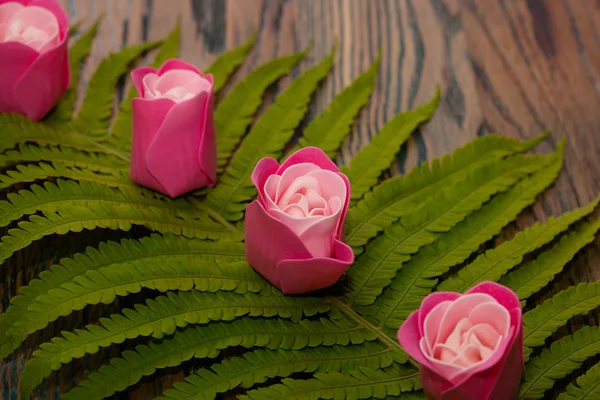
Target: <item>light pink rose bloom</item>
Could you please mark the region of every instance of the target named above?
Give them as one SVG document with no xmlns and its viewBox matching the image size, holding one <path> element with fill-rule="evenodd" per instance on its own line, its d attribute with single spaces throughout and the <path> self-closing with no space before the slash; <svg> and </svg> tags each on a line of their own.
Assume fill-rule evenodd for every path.
<svg viewBox="0 0 600 400">
<path fill-rule="evenodd" d="M 264 158 L 257 163 L 251 179 L 259 191 L 258 198 L 247 207 L 245 218 L 245 249 L 249 264 L 285 294 L 302 293 L 319 289 L 332 285 L 341 277 L 352 263 L 354 256 L 350 247 L 341 241 L 342 233 L 350 195 L 350 185 L 348 179 L 327 156 L 322 150 L 314 147 L 307 147 L 291 155 L 281 166 L 273 158 Z"/>
<path fill-rule="evenodd" d="M 22 114 L 36 121 L 42 119 L 56 104 L 63 93 L 68 89 L 70 77 L 67 48 L 69 24 L 65 13 L 55 0 L 0 0 L 0 112 L 12 112 Z"/>
<path fill-rule="evenodd" d="M 422 387 L 429 399 L 442 400 L 515 400 L 524 368 L 523 357 L 523 337 L 522 312 L 519 300 L 515 293 L 506 287 L 493 282 L 482 282 L 463 295 L 451 292 L 440 292 L 432 293 L 424 299 L 419 310 L 413 312 L 400 328 L 398 334 L 398 339 L 409 355 L 419 363 Z"/>
<path fill-rule="evenodd" d="M 158 71 L 148 66 L 132 70 L 132 78 L 139 95 L 132 103 L 133 132 L 130 171 L 130 177 L 135 182 L 173 197 L 207 186 L 213 186 L 216 179 L 216 142 L 213 115 L 213 75 L 203 75 L 197 68 L 178 59 L 166 61 Z"/>
</svg>

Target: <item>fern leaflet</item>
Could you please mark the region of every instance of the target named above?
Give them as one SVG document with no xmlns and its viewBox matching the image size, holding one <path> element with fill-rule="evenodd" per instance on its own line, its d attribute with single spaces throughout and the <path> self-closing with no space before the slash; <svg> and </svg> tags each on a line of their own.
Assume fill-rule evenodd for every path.
<svg viewBox="0 0 600 400">
<path fill-rule="evenodd" d="M 109 154 L 86 152 L 81 152 L 69 147 L 53 146 L 40 146 L 32 144 L 21 144 L 18 149 L 10 150 L 3 154 L 0 154 L 0 168 L 5 167 L 24 162 L 37 162 L 41 161 L 58 162 L 67 166 L 74 166 L 87 169 L 94 171 L 111 172 L 117 170 L 128 169 L 128 164 L 122 159 Z"/>
<path fill-rule="evenodd" d="M 420 387 L 418 372 L 413 368 L 399 365 L 395 365 L 386 369 L 374 370 L 363 366 L 357 370 L 351 371 L 348 375 L 335 372 L 315 374 L 314 379 L 305 380 L 283 379 L 282 383 L 263 388 L 250 391 L 245 395 L 239 396 L 239 399 L 248 400 L 290 399 L 307 400 L 317 398 L 346 399 L 367 399 L 371 398 L 384 399 L 390 396 L 400 396 L 402 392 L 415 390 Z"/>
<path fill-rule="evenodd" d="M 173 389 L 167 390 L 164 394 L 165 398 L 176 399 L 213 399 L 220 393 L 224 393 L 239 386 L 249 388 L 256 384 L 265 382 L 268 378 L 285 377 L 297 372 L 347 372 L 362 367 L 367 367 L 375 370 L 392 365 L 393 357 L 390 353 L 390 349 L 378 342 L 366 342 L 360 346 L 341 346 L 314 348 L 309 348 L 301 350 L 268 350 L 260 349 L 244 354 L 243 358 L 233 358 L 212 366 L 211 370 L 203 368 L 187 378 L 185 383 L 176 383 Z"/>
<path fill-rule="evenodd" d="M 439 285 L 439 290 L 446 291 L 462 292 L 483 281 L 497 281 L 507 272 L 522 261 L 523 256 L 549 243 L 558 235 L 568 229 L 569 226 L 592 212 L 600 200 L 600 198 L 584 207 L 564 214 L 556 218 L 552 217 L 544 224 L 538 223 L 516 234 L 513 239 L 501 245 L 482 254 L 470 264 L 459 271 L 457 276 L 447 279 Z"/>
<path fill-rule="evenodd" d="M 384 235 L 377 238 L 367 246 L 366 253 L 362 255 L 349 271 L 345 283 L 350 292 L 347 296 L 351 304 L 362 306 L 372 304 L 396 275 L 396 271 L 416 253 L 422 246 L 432 243 L 442 232 L 446 232 L 472 212 L 478 209 L 496 193 L 504 191 L 528 174 L 541 168 L 540 157 L 527 158 L 522 156 L 504 161 L 498 165 L 492 163 L 475 170 L 470 176 L 434 196 L 413 212 L 384 231 Z"/>
<path fill-rule="evenodd" d="M 223 240 L 215 242 L 190 239 L 181 236 L 153 234 L 140 240 L 124 239 L 119 243 L 113 242 L 101 243 L 98 248 L 88 247 L 85 254 L 77 254 L 70 258 L 62 259 L 60 264 L 51 266 L 49 270 L 40 273 L 39 279 L 35 279 L 19 289 L 21 295 L 11 298 L 11 304 L 5 312 L 0 315 L 0 360 L 11 352 L 32 332 L 45 327 L 47 323 L 63 315 L 68 315 L 72 310 L 82 308 L 87 302 L 76 304 L 71 302 L 82 290 L 80 282 L 89 282 L 90 277 L 97 277 L 100 271 L 117 271 L 121 268 L 132 268 L 153 263 L 185 262 L 198 263 L 207 263 L 213 260 L 234 261 L 244 259 L 244 244 Z M 99 301 L 110 302 L 106 291 Z M 10 331 L 10 343 L 6 337 Z"/>
<path fill-rule="evenodd" d="M 415 109 L 399 114 L 386 124 L 379 133 L 372 138 L 371 142 L 360 150 L 351 160 L 349 166 L 341 168 L 341 171 L 347 175 L 352 185 L 351 190 L 351 199 L 354 201 L 358 200 L 375 185 L 382 172 L 391 165 L 395 156 L 400 149 L 401 145 L 405 143 L 417 127 L 431 118 L 437 107 L 440 96 L 440 91 L 438 86 L 436 94 L 430 102 Z"/>
<path fill-rule="evenodd" d="M 120 343 L 126 340 L 140 336 L 151 336 L 158 338 L 173 334 L 178 327 L 183 327 L 189 324 L 205 324 L 211 321 L 231 320 L 242 315 L 271 317 L 277 316 L 291 319 L 296 322 L 304 315 L 308 316 L 327 311 L 329 307 L 322 299 L 306 297 L 300 298 L 291 298 L 280 295 L 264 296 L 253 294 L 239 295 L 229 292 L 207 293 L 193 291 L 176 293 L 170 292 L 153 300 L 147 300 L 146 305 L 139 304 L 133 309 L 123 309 L 121 314 L 115 314 L 108 318 L 101 319 L 101 325 L 88 325 L 85 330 L 75 330 L 75 333 L 63 331 L 63 338 L 55 337 L 33 353 L 34 357 L 27 361 L 21 375 L 21 395 L 28 399 L 35 387 L 54 370 L 59 369 L 61 365 L 86 354 L 96 353 L 100 347 L 107 347 L 114 343 Z"/>
<path fill-rule="evenodd" d="M 242 239 L 239 231 L 228 228 L 209 219 L 206 215 L 201 219 L 192 221 L 165 215 L 164 210 L 147 208 L 143 209 L 128 205 L 113 206 L 99 203 L 95 203 L 84 207 L 67 205 L 56 208 L 55 212 L 43 212 L 43 216 L 33 215 L 26 221 L 22 221 L 18 223 L 19 228 L 9 230 L 0 243 L 0 262 L 4 261 L 15 252 L 48 235 L 55 234 L 65 234 L 69 232 L 79 232 L 85 229 L 107 228 L 127 231 L 131 229 L 132 225 L 142 225 L 162 233 L 173 233 L 191 237 L 215 239 L 224 238 Z"/>
<path fill-rule="evenodd" d="M 72 118 L 77 98 L 77 87 L 81 70 L 81 64 L 91 51 L 93 40 L 95 38 L 100 21 L 96 21 L 88 31 L 80 37 L 77 40 L 69 49 L 69 66 L 71 75 L 69 87 L 54 110 L 53 109 L 46 119 L 46 122 L 53 123 L 69 122 Z"/>
<path fill-rule="evenodd" d="M 359 76 L 354 82 L 339 93 L 331 103 L 326 111 L 325 110 L 315 119 L 308 124 L 294 151 L 300 148 L 312 146 L 318 147 L 326 153 L 330 158 L 334 157 L 344 139 L 350 132 L 353 123 L 357 115 L 367 102 L 373 89 L 379 66 L 379 58 L 377 58 L 370 68 Z"/>
<path fill-rule="evenodd" d="M 230 221 L 237 221 L 243 218 L 243 212 L 248 201 L 252 200 L 256 192 L 250 180 L 250 176 L 258 160 L 263 157 L 278 157 L 293 134 L 295 128 L 300 123 L 306 112 L 312 93 L 316 90 L 318 83 L 326 77 L 333 63 L 333 52 L 324 61 L 308 70 L 294 80 L 286 90 L 278 95 L 274 102 L 255 124 L 235 155 L 225 172 L 220 183 L 206 197 L 207 204 L 226 219 Z"/>
<path fill-rule="evenodd" d="M 524 380 L 520 388 L 519 399 L 541 399 L 546 391 L 552 388 L 556 380 L 563 378 L 581 366 L 586 359 L 600 353 L 600 331 L 598 327 L 585 326 L 573 334 L 560 339 L 552 343 L 549 349 L 545 349 L 540 355 L 531 359 L 526 365 L 524 375 Z"/>
<path fill-rule="evenodd" d="M 252 35 L 247 41 L 235 48 L 217 57 L 207 70 L 205 72 L 213 75 L 214 81 L 214 93 L 217 93 L 226 84 L 227 80 L 237 67 L 238 67 L 243 63 L 253 46 L 255 39 L 255 35 Z"/>
<path fill-rule="evenodd" d="M 530 311 L 524 314 L 523 319 L 524 330 L 523 330 L 525 350 L 526 357 L 531 353 L 531 348 L 543 345 L 546 339 L 550 337 L 556 330 L 565 325 L 568 320 L 574 316 L 584 314 L 600 306 L 600 282 L 588 283 L 584 282 L 560 292 L 545 301 Z"/>
<path fill-rule="evenodd" d="M 361 251 L 360 246 L 364 246 L 368 240 L 374 237 L 381 231 L 402 217 L 408 214 L 434 194 L 448 187 L 452 186 L 482 165 L 488 163 L 499 163 L 501 158 L 520 152 L 528 151 L 548 135 L 545 133 L 539 137 L 527 142 L 521 142 L 516 140 L 495 135 L 487 135 L 477 139 L 456 150 L 451 156 L 447 155 L 440 160 L 435 158 L 430 164 L 425 163 L 414 168 L 406 175 L 393 177 L 376 186 L 359 201 L 356 206 L 349 209 L 346 221 L 346 242 L 355 249 L 356 254 Z"/>
<path fill-rule="evenodd" d="M 550 163 L 543 163 L 540 171 L 525 179 L 509 190 L 496 196 L 479 210 L 471 214 L 461 223 L 447 233 L 442 233 L 435 243 L 424 247 L 402 267 L 392 282 L 377 299 L 375 303 L 366 307 L 354 307 L 362 315 L 369 316 L 377 321 L 378 327 L 385 327 L 388 335 L 395 337 L 398 329 L 411 312 L 418 308 L 424 297 L 428 295 L 437 282 L 434 278 L 446 272 L 449 268 L 462 262 L 483 243 L 495 235 L 524 209 L 535 201 L 536 196 L 554 181 L 562 165 L 562 153 L 558 152 L 550 158 Z"/>
<path fill-rule="evenodd" d="M 577 378 L 576 383 L 572 383 L 567 386 L 564 392 L 557 397 L 557 400 L 586 400 L 584 399 L 594 400 L 600 398 L 600 362 L 592 367 L 583 375 Z"/>
<path fill-rule="evenodd" d="M 283 319 L 240 319 L 229 322 L 218 322 L 203 326 L 189 326 L 176 332 L 170 337 L 163 340 L 154 340 L 148 345 L 137 345 L 135 351 L 124 351 L 121 357 L 111 359 L 109 364 L 101 367 L 97 372 L 93 373 L 76 388 L 65 394 L 65 400 L 84 398 L 89 400 L 105 398 L 136 383 L 144 376 L 150 375 L 159 369 L 175 366 L 192 358 L 215 358 L 224 349 L 235 346 L 241 346 L 245 348 L 262 347 L 272 350 L 297 352 L 308 347 L 343 345 L 365 343 L 375 338 L 371 332 L 346 319 L 332 320 L 327 319 L 315 320 L 300 320 L 297 324 Z"/>
<path fill-rule="evenodd" d="M 576 254 L 579 251 L 584 247 L 594 241 L 596 234 L 600 228 L 600 219 L 597 219 L 592 222 L 562 237 L 559 243 L 543 253 L 536 259 L 526 264 L 504 276 L 500 281 L 500 283 L 512 289 L 518 295 L 520 300 L 525 300 L 538 291 L 552 280 Z"/>
<path fill-rule="evenodd" d="M 235 85 L 227 97 L 220 102 L 214 114 L 217 137 L 217 164 L 219 171 L 224 168 L 236 147 L 244 134 L 254 115 L 262 103 L 263 94 L 269 86 L 282 76 L 286 74 L 305 57 L 305 52 L 288 56 L 274 59 L 252 71 L 244 80 Z"/>
<path fill-rule="evenodd" d="M 158 46 L 161 42 L 150 42 L 137 45 L 127 46 L 118 53 L 114 53 L 103 59 L 95 72 L 90 79 L 87 88 L 85 97 L 81 108 L 73 122 L 75 129 L 80 132 L 84 132 L 88 135 L 94 138 L 101 138 L 107 135 L 113 106 L 115 87 L 119 78 L 127 72 L 128 66 L 142 54 Z"/>
</svg>

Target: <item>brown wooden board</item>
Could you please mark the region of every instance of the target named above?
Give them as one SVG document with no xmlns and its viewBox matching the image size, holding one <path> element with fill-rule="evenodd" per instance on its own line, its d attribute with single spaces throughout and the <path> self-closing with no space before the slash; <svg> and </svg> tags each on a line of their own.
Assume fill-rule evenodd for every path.
<svg viewBox="0 0 600 400">
<path fill-rule="evenodd" d="M 294 53 L 313 44 L 313 49 L 292 76 L 322 60 L 338 42 L 333 73 L 318 90 L 309 118 L 328 104 L 334 95 L 366 69 L 381 51 L 381 65 L 374 93 L 345 144 L 338 161 L 342 163 L 365 144 L 396 113 L 428 101 L 439 83 L 443 96 L 434 118 L 411 138 L 398 157 L 398 164 L 391 169 L 392 174 L 402 173 L 418 163 L 438 157 L 485 133 L 493 132 L 529 140 L 548 127 L 552 134 L 535 151 L 548 154 L 562 137 L 567 137 L 565 165 L 556 183 L 501 236 L 509 239 L 516 230 L 590 202 L 600 193 L 600 2 L 589 0 L 197 0 L 60 0 L 73 22 L 81 21 L 84 30 L 100 15 L 104 15 L 97 38 L 83 74 L 82 90 L 101 58 L 125 45 L 164 38 L 181 17 L 181 58 L 206 69 L 216 55 L 247 40 L 254 31 L 257 35 L 256 45 L 243 67 L 234 76 L 234 81 L 272 57 Z M 108 232 L 99 231 L 86 235 L 88 242 L 73 242 L 74 235 L 48 238 L 13 256 L 3 268 L 0 290 L 3 311 L 19 288 L 60 257 L 85 249 L 85 245 L 115 237 Z M 89 308 L 61 320 L 27 340 L 11 357 L 0 363 L 0 399 L 16 399 L 20 368 L 38 345 L 63 330 L 95 321 L 136 300 L 134 296 L 107 307 Z M 82 377 L 119 352 L 118 346 L 65 366 L 34 393 L 35 398 L 56 399 Z M 600 237 L 577 256 L 540 298 L 576 282 L 597 280 L 600 276 Z M 154 397 L 188 374 L 196 365 L 188 362 L 181 368 L 163 370 L 117 398 L 146 399 Z M 285 78 L 277 88 L 285 87 L 291 78 Z M 585 318 L 594 323 L 596 312 Z"/>
</svg>

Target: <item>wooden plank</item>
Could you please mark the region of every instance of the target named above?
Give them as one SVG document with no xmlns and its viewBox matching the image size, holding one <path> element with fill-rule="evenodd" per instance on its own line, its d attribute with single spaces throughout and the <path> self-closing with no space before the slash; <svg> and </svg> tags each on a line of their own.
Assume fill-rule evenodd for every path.
<svg viewBox="0 0 600 400">
<path fill-rule="evenodd" d="M 297 0 L 59 0 L 73 21 L 85 19 L 82 28 L 86 29 L 99 16 L 104 15 L 93 50 L 84 69 L 81 91 L 102 58 L 125 45 L 164 38 L 180 17 L 182 26 L 181 58 L 205 69 L 217 54 L 245 41 L 254 31 L 257 35 L 256 44 L 248 60 L 234 76 L 234 82 L 268 59 L 302 50 L 313 44 L 312 51 L 294 72 L 294 76 L 323 59 L 338 43 L 333 74 L 322 85 L 309 112 L 310 119 L 329 103 L 333 97 L 369 66 L 381 50 L 381 66 L 374 94 L 342 148 L 338 161 L 345 162 L 397 113 L 429 100 L 434 93 L 436 84 L 441 84 L 442 96 L 439 109 L 432 120 L 415 135 L 401 152 L 391 174 L 401 173 L 418 163 L 440 156 L 484 133 L 496 131 L 508 136 L 530 139 L 546 128 L 552 129 L 552 139 L 539 146 L 539 152 L 549 152 L 563 135 L 568 139 L 565 167 L 555 187 L 542 196 L 541 202 L 523 215 L 503 236 L 511 237 L 517 229 L 588 202 L 600 193 L 600 114 L 597 107 L 600 90 L 600 47 L 597 37 L 600 24 L 600 8 L 593 2 L 516 0 Z M 0 285 L 3 310 L 19 288 L 61 256 L 66 256 L 100 240 L 114 238 L 114 234 L 100 230 L 86 237 L 86 242 L 71 243 L 74 236 L 50 238 L 11 258 L 5 266 Z M 92 307 L 60 320 L 39 334 L 34 335 L 0 367 L 0 399 L 13 399 L 17 394 L 18 372 L 37 346 L 60 331 L 92 322 L 138 300 L 140 296 L 130 296 L 108 307 Z M 35 393 L 34 398 L 55 398 L 111 356 L 144 340 L 111 348 L 62 368 Z M 564 274 L 543 296 L 570 283 L 599 278 L 600 238 L 572 262 L 570 272 Z M 180 368 L 165 370 L 135 386 L 122 398 L 149 399 L 161 393 L 201 364 L 191 362 Z M 290 83 L 289 77 L 276 86 L 279 91 Z"/>
</svg>

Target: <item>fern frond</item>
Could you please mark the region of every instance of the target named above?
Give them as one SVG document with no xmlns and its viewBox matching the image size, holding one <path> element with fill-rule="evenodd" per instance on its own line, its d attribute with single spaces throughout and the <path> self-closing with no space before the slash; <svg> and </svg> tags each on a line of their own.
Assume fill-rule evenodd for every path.
<svg viewBox="0 0 600 400">
<path fill-rule="evenodd" d="M 526 178 L 507 191 L 496 196 L 479 210 L 471 214 L 461 223 L 446 233 L 442 233 L 436 241 L 424 247 L 405 264 L 401 268 L 396 277 L 372 305 L 365 307 L 354 307 L 361 314 L 376 320 L 380 328 L 385 328 L 386 333 L 395 338 L 397 330 L 411 312 L 418 308 L 423 298 L 429 294 L 437 282 L 437 278 L 451 267 L 461 263 L 482 244 L 500 232 L 502 228 L 516 218 L 522 210 L 534 202 L 538 194 L 551 185 L 556 178 L 562 165 L 562 153 L 556 152 L 547 164 L 543 164 L 541 170 L 530 177 Z"/>
<path fill-rule="evenodd" d="M 103 145 L 95 142 L 87 137 L 71 130 L 65 128 L 64 124 L 51 125 L 43 123 L 37 123 L 30 120 L 24 116 L 16 114 L 0 114 L 0 151 L 3 152 L 20 144 L 28 142 L 32 142 L 44 145 L 59 145 L 65 147 L 72 147 L 83 151 L 94 152 L 98 152 L 112 154 L 128 162 L 130 160 L 121 153 Z"/>
<path fill-rule="evenodd" d="M 252 48 L 255 40 L 255 33 L 248 40 L 237 47 L 217 57 L 205 72 L 213 75 L 214 81 L 214 86 L 213 90 L 216 94 L 226 83 L 231 74 L 244 62 L 248 54 Z"/>
<path fill-rule="evenodd" d="M 536 259 L 505 275 L 500 281 L 500 283 L 512 289 L 521 300 L 525 300 L 549 283 L 580 250 L 587 245 L 593 242 L 596 234 L 600 228 L 600 219 L 596 219 L 580 228 L 563 236 L 558 244 L 543 253 Z"/>
<path fill-rule="evenodd" d="M 111 135 L 105 138 L 109 144 L 116 148 L 120 149 L 128 154 L 130 152 L 132 131 L 132 99 L 136 96 L 137 92 L 136 87 L 131 87 L 125 99 L 122 100 L 119 106 L 119 110 L 114 123 L 111 129 Z M 160 46 L 155 57 L 150 65 L 155 68 L 159 68 L 167 59 L 176 58 L 179 52 L 180 30 L 179 20 L 175 27 L 165 39 Z"/>
<path fill-rule="evenodd" d="M 448 231 L 471 213 L 479 208 L 495 194 L 506 190 L 525 176 L 540 169 L 544 165 L 543 156 L 530 157 L 518 156 L 504 161 L 497 165 L 493 163 L 484 165 L 474 171 L 470 176 L 432 197 L 412 213 L 385 230 L 383 235 L 377 238 L 367 245 L 365 252 L 348 272 L 345 284 L 349 291 L 346 296 L 351 304 L 362 306 L 371 305 L 396 275 L 396 271 L 422 247 L 435 241 L 440 234 Z"/>
<path fill-rule="evenodd" d="M 45 327 L 47 323 L 63 315 L 68 315 L 72 310 L 81 308 L 87 302 L 74 303 L 82 289 L 80 283 L 96 277 L 103 271 L 118 271 L 122 268 L 132 268 L 150 264 L 167 264 L 171 262 L 192 262 L 190 268 L 194 268 L 197 263 L 207 263 L 214 260 L 229 262 L 244 259 L 244 244 L 223 240 L 214 242 L 186 238 L 182 236 L 153 234 L 138 240 L 124 239 L 119 243 L 109 241 L 100 243 L 98 248 L 88 247 L 85 252 L 61 260 L 59 264 L 51 266 L 49 270 L 41 272 L 39 278 L 31 280 L 28 285 L 19 287 L 20 295 L 11 298 L 11 305 L 0 316 L 0 359 L 4 358 L 18 346 L 29 334 Z M 106 290 L 99 302 L 111 302 Z M 8 344 L 7 336 L 10 331 L 11 340 Z M 94 281 L 101 285 L 103 281 Z"/>
<path fill-rule="evenodd" d="M 307 126 L 294 151 L 304 147 L 313 146 L 317 147 L 324 151 L 330 158 L 334 157 L 345 137 L 350 133 L 352 125 L 357 115 L 367 102 L 372 92 L 375 82 L 379 66 L 379 56 L 368 70 L 363 73 L 353 82 L 339 93 L 325 110 Z"/>
<path fill-rule="evenodd" d="M 43 186 L 37 185 L 30 186 L 29 190 L 21 190 L 17 193 L 9 193 L 7 197 L 8 201 L 0 200 L 0 227 L 5 226 L 25 215 L 33 214 L 39 211 L 48 211 L 53 212 L 65 206 L 92 206 L 96 204 L 117 206 L 126 205 L 133 205 L 137 208 L 163 212 L 173 217 L 180 217 L 187 220 L 194 220 L 198 215 L 198 209 L 195 204 L 184 198 L 173 200 L 160 200 L 147 196 L 138 195 L 138 191 L 113 188 L 86 181 L 79 182 L 59 179 L 56 183 L 50 182 L 44 182 Z"/>
<path fill-rule="evenodd" d="M 574 223 L 591 213 L 600 201 L 600 197 L 586 206 L 564 214 L 556 218 L 552 217 L 544 224 L 537 223 L 530 227 L 516 234 L 513 239 L 485 252 L 479 256 L 470 264 L 458 271 L 457 275 L 446 280 L 440 284 L 438 289 L 442 291 L 449 291 L 462 292 L 483 281 L 497 281 L 505 274 L 521 262 L 524 256 L 550 242 Z"/>
<path fill-rule="evenodd" d="M 540 355 L 531 359 L 525 366 L 524 379 L 521 385 L 518 399 L 539 399 L 543 397 L 545 392 L 553 387 L 555 381 L 563 378 L 581 366 L 586 359 L 600 353 L 600 331 L 598 327 L 585 326 L 572 335 L 564 337 L 552 343 L 549 349 L 545 349 Z"/>
<path fill-rule="evenodd" d="M 288 399 L 307 400 L 319 398 L 326 398 L 340 400 L 349 398 L 354 399 L 384 399 L 390 396 L 399 396 L 403 392 L 411 391 L 420 387 L 418 372 L 415 368 L 397 365 L 384 369 L 374 370 L 366 367 L 362 367 L 347 374 L 334 372 L 314 374 L 314 379 L 303 380 L 289 379 L 283 379 L 281 383 L 250 391 L 245 395 L 240 395 L 239 399 L 249 400 Z"/>
<path fill-rule="evenodd" d="M 125 187 L 132 188 L 136 187 L 128 177 L 127 171 L 123 170 L 115 169 L 108 172 L 96 172 L 87 168 L 71 167 L 59 162 L 48 163 L 42 162 L 38 164 L 32 164 L 16 165 L 14 169 L 7 170 L 0 174 L 0 189 L 4 189 L 19 184 L 32 182 L 49 178 L 66 178 L 78 181 L 87 181 L 96 183 L 111 187 Z"/>
<path fill-rule="evenodd" d="M 33 144 L 21 144 L 17 149 L 8 151 L 4 154 L 0 154 L 0 168 L 9 166 L 20 163 L 45 161 L 50 162 L 58 162 L 67 166 L 74 166 L 94 171 L 111 172 L 117 169 L 128 169 L 128 164 L 121 158 L 108 154 L 79 151 L 69 147 L 55 146 L 40 146 Z"/>
<path fill-rule="evenodd" d="M 139 208 L 132 205 L 124 205 L 115 206 L 99 203 L 95 203 L 84 206 L 63 206 L 57 207 L 55 212 L 43 212 L 43 216 L 39 215 L 33 215 L 26 221 L 18 222 L 19 229 L 10 229 L 0 243 L 0 262 L 4 261 L 15 252 L 48 235 L 55 234 L 65 234 L 69 232 L 79 232 L 85 229 L 89 230 L 99 228 L 118 229 L 126 231 L 130 230 L 133 225 L 143 225 L 150 229 L 163 233 L 173 233 L 190 237 L 215 239 L 226 238 L 241 239 L 241 233 L 212 221 L 204 213 L 204 217 L 196 220 L 187 220 L 165 214 L 163 209 Z"/>
<path fill-rule="evenodd" d="M 79 83 L 79 78 L 81 70 L 81 64 L 85 58 L 89 55 L 100 22 L 98 19 L 89 30 L 80 37 L 77 40 L 69 49 L 69 65 L 71 74 L 69 87 L 54 110 L 49 114 L 45 121 L 49 123 L 58 123 L 70 121 L 72 119 L 77 97 L 77 87 Z"/>
<path fill-rule="evenodd" d="M 528 356 L 531 352 L 531 348 L 543 345 L 546 339 L 550 337 L 557 330 L 566 324 L 569 319 L 576 315 L 582 315 L 600 306 L 600 282 L 588 283 L 584 282 L 560 292 L 551 297 L 528 312 L 523 315 L 523 327 L 524 345 L 526 348 L 525 354 Z"/>
<path fill-rule="evenodd" d="M 296 323 L 282 319 L 251 319 L 247 318 L 226 322 L 217 322 L 202 326 L 188 326 L 163 340 L 154 340 L 148 345 L 137 345 L 134 351 L 124 351 L 121 357 L 111 359 L 109 363 L 90 375 L 87 380 L 81 381 L 79 386 L 64 395 L 65 400 L 84 398 L 88 400 L 105 398 L 136 383 L 144 376 L 149 376 L 159 369 L 175 366 L 192 358 L 215 358 L 225 348 L 236 346 L 247 348 L 263 347 L 274 351 L 279 350 L 299 351 L 308 347 L 330 346 L 366 343 L 375 339 L 373 333 L 347 319 L 332 320 L 328 319 L 312 320 L 303 319 Z"/>
<path fill-rule="evenodd" d="M 158 46 L 162 42 L 149 42 L 141 44 L 128 46 L 117 53 L 113 53 L 101 61 L 97 69 L 90 79 L 81 108 L 73 122 L 75 131 L 88 135 L 93 138 L 101 138 L 107 135 L 113 107 L 115 88 L 119 78 L 127 72 L 129 65 L 144 53 Z"/>
<path fill-rule="evenodd" d="M 530 141 L 523 142 L 513 139 L 491 134 L 477 139 L 454 151 L 453 155 L 447 155 L 440 159 L 434 159 L 431 164 L 425 163 L 414 168 L 406 175 L 393 177 L 374 187 L 372 191 L 367 193 L 362 200 L 348 210 L 345 230 L 347 243 L 354 248 L 356 253 L 360 252 L 360 247 L 365 245 L 369 239 L 374 237 L 381 231 L 403 216 L 407 215 L 433 195 L 465 178 L 477 168 L 487 163 L 500 163 L 502 158 L 521 152 L 528 151 L 546 137 L 547 132 Z"/>
<path fill-rule="evenodd" d="M 167 390 L 163 396 L 170 399 L 213 399 L 220 393 L 224 393 L 239 386 L 249 388 L 256 384 L 265 382 L 268 378 L 281 377 L 287 377 L 294 373 L 303 372 L 348 372 L 364 366 L 375 370 L 392 365 L 394 359 L 389 348 L 378 342 L 367 342 L 359 346 L 337 346 L 326 348 L 308 348 L 301 350 L 268 350 L 260 349 L 244 354 L 243 358 L 233 358 L 214 365 L 209 369 L 202 369 L 187 377 L 185 382 L 179 382 L 174 385 L 174 389 Z"/>
<path fill-rule="evenodd" d="M 316 89 L 320 81 L 326 77 L 333 63 L 333 52 L 324 61 L 306 71 L 292 82 L 287 89 L 278 95 L 274 102 L 253 126 L 250 132 L 240 146 L 223 175 L 220 183 L 206 196 L 206 203 L 213 209 L 229 221 L 237 221 L 243 218 L 243 212 L 247 203 L 255 196 L 256 191 L 250 179 L 251 174 L 257 162 L 263 157 L 271 157 L 278 158 L 293 134 L 294 130 L 304 117 L 312 94 Z M 236 113 L 226 114 L 229 118 Z"/>
<path fill-rule="evenodd" d="M 438 86 L 435 96 L 429 103 L 397 115 L 383 127 L 381 131 L 371 139 L 370 143 L 361 149 L 351 160 L 349 166 L 341 168 L 341 171 L 347 175 L 351 183 L 351 200 L 356 201 L 362 198 L 376 183 L 382 172 L 390 167 L 401 146 L 405 143 L 416 128 L 424 122 L 428 121 L 436 110 L 440 96 L 440 90 Z"/>
<path fill-rule="evenodd" d="M 218 105 L 214 115 L 217 138 L 217 165 L 219 172 L 224 168 L 242 137 L 255 114 L 262 103 L 263 96 L 268 87 L 285 74 L 289 73 L 291 69 L 303 59 L 306 53 L 302 52 L 292 55 L 274 59 L 262 65 L 252 72 L 243 80 L 235 85 L 227 96 Z"/>
<path fill-rule="evenodd" d="M 21 397 L 28 398 L 35 387 L 54 370 L 59 369 L 61 365 L 86 354 L 96 353 L 100 348 L 141 336 L 151 336 L 158 338 L 173 334 L 176 330 L 189 324 L 205 324 L 211 321 L 227 321 L 243 315 L 272 317 L 277 316 L 298 321 L 304 315 L 309 316 L 328 311 L 329 307 L 321 298 L 299 297 L 294 298 L 281 295 L 264 296 L 253 294 L 238 295 L 230 292 L 207 293 L 192 291 L 178 293 L 170 292 L 153 300 L 147 300 L 146 305 L 139 304 L 133 309 L 123 309 L 121 314 L 116 314 L 100 320 L 102 325 L 87 325 L 85 330 L 77 330 L 73 333 L 64 330 L 62 338 L 57 337 L 42 345 L 33 354 L 33 358 L 27 361 L 21 375 Z"/>
<path fill-rule="evenodd" d="M 577 378 L 576 383 L 572 383 L 567 386 L 564 392 L 560 393 L 556 400 L 587 400 L 585 399 L 594 400 L 600 398 L 600 363 L 597 363 L 592 367 L 583 375 Z"/>
</svg>

